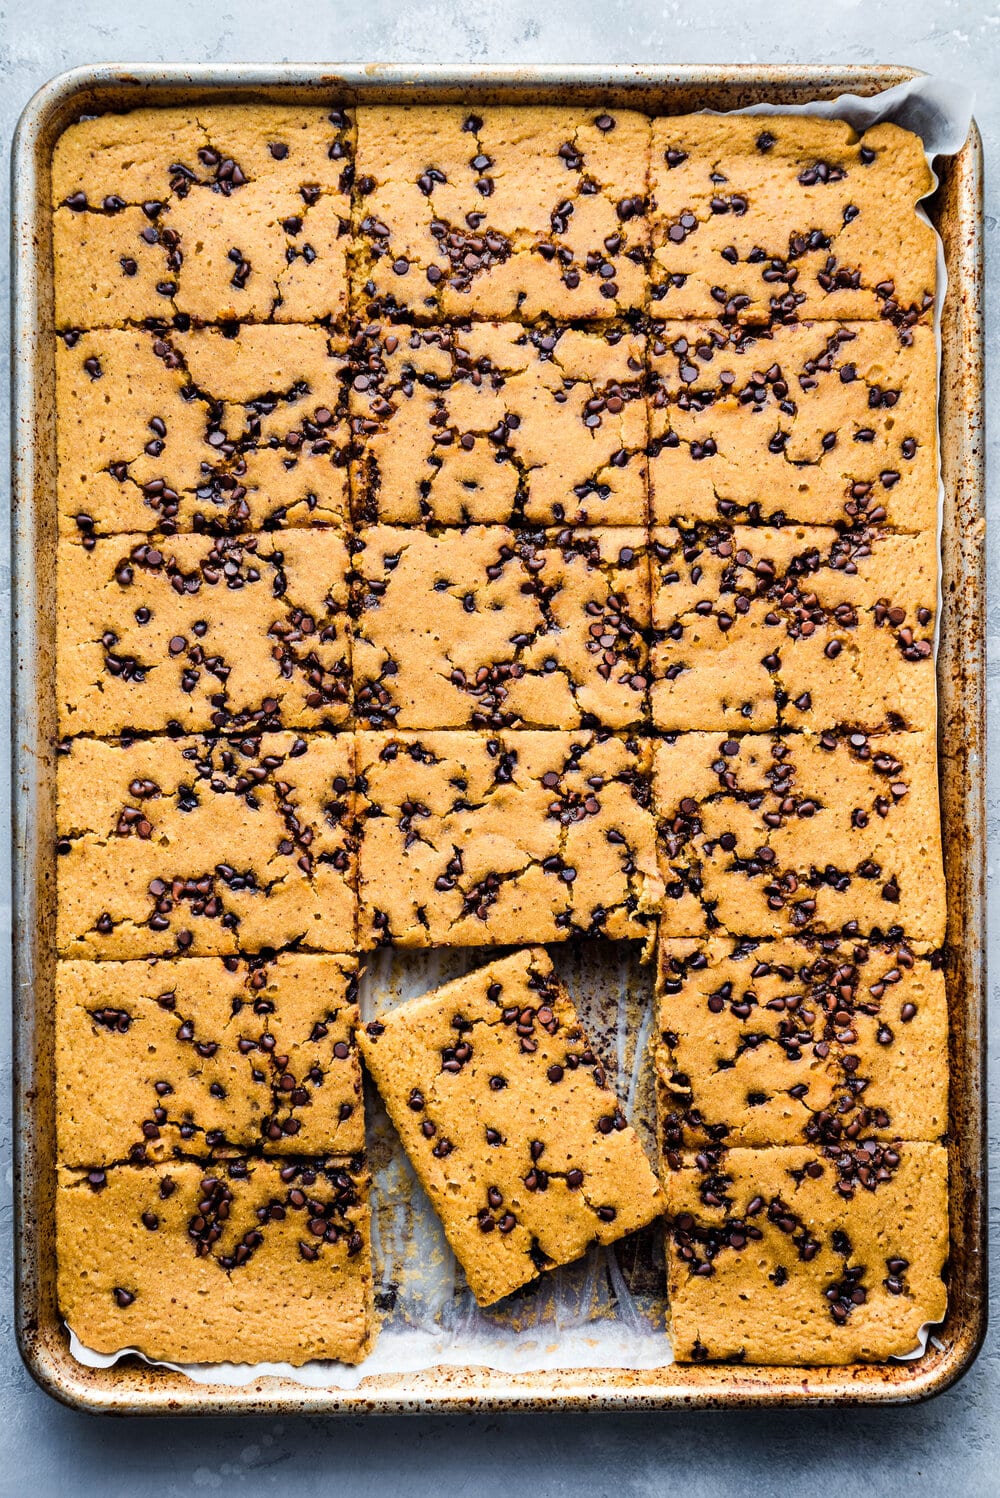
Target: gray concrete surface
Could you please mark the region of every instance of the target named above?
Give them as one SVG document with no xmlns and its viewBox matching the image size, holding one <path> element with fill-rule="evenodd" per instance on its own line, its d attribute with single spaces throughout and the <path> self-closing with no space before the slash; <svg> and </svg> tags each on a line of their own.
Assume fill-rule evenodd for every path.
<svg viewBox="0 0 1000 1498">
<path fill-rule="evenodd" d="M 688 1498 L 837 1492 L 857 1498 L 903 1494 L 1000 1495 L 996 1435 L 1000 1421 L 1000 1327 L 994 1330 L 975 1368 L 956 1389 L 925 1407 L 869 1412 L 501 1419 L 107 1422 L 72 1414 L 38 1391 L 20 1364 L 12 1333 L 8 1004 L 0 1005 L 0 1164 L 8 1182 L 0 1201 L 0 1496 L 15 1498 L 166 1498 L 231 1490 L 240 1498 L 280 1494 L 348 1494 L 352 1498 L 525 1492 L 535 1498 L 582 1493 L 629 1498 L 678 1493 Z M 34 89 L 55 73 L 76 64 L 108 60 L 592 62 L 902 62 L 974 85 L 988 163 L 986 235 L 990 276 L 988 343 L 991 359 L 1000 339 L 995 273 L 1000 269 L 999 201 L 993 170 L 1000 144 L 1000 5 L 997 0 L 792 0 L 754 4 L 740 0 L 402 0 L 309 0 L 302 5 L 243 0 L 0 0 L 0 132 L 5 153 L 18 113 Z M 999 519 L 992 517 L 991 682 L 1000 676 L 1000 627 L 994 581 Z M 993 778 L 990 802 L 991 852 L 1000 853 L 1000 789 Z M 10 579 L 4 535 L 0 557 L 0 608 L 5 638 Z M 0 793 L 6 805 L 7 747 L 0 759 Z M 1000 478 L 996 439 L 991 444 L 990 481 Z M 10 926 L 5 877 L 1 918 Z M 6 330 L 7 293 L 0 286 L 0 306 Z M 992 1246 L 1000 1245 L 1000 1228 L 994 1211 Z M 993 899 L 993 950 L 1000 959 Z"/>
</svg>

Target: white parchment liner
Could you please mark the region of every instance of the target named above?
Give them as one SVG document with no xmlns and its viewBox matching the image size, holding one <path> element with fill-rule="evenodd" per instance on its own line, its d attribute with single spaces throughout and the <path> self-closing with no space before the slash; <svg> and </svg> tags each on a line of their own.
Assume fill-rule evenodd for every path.
<svg viewBox="0 0 1000 1498">
<path fill-rule="evenodd" d="M 406 1374 L 441 1366 L 486 1367 L 507 1373 L 582 1368 L 652 1369 L 672 1362 L 663 1295 L 661 1246 L 654 1232 L 636 1248 L 594 1248 L 580 1263 L 554 1271 L 491 1311 L 480 1310 L 467 1288 L 429 1201 L 415 1177 L 376 1093 L 367 1089 L 368 1144 L 372 1171 L 372 1245 L 381 1330 L 372 1353 L 358 1368 L 332 1362 L 180 1365 L 160 1362 L 202 1384 L 241 1386 L 270 1375 L 312 1387 L 355 1389 L 369 1376 Z M 652 1159 L 655 1154 L 654 1094 L 649 1043 L 653 1022 L 652 971 L 640 966 L 635 947 L 599 942 L 551 951 Z M 934 156 L 956 154 L 968 136 L 974 97 L 965 86 L 927 76 L 868 97 L 849 94 L 796 106 L 757 104 L 734 114 L 805 114 L 846 120 L 859 132 L 881 122 L 894 122 L 920 135 L 932 170 Z M 362 1018 L 422 993 L 484 962 L 482 949 L 373 953 L 361 986 Z M 105 1356 L 88 1348 L 69 1330 L 71 1354 L 86 1367 L 107 1368 L 125 1355 L 144 1356 L 129 1347 Z M 940 365 L 941 313 L 947 281 L 941 239 L 934 318 Z M 933 1336 L 926 1325 L 909 1359 L 920 1357 Z"/>
</svg>

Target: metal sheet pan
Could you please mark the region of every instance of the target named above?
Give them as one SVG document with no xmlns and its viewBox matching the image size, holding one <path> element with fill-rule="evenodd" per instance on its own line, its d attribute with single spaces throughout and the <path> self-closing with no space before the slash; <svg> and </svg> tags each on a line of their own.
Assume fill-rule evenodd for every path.
<svg viewBox="0 0 1000 1498">
<path fill-rule="evenodd" d="M 928 208 L 944 242 L 950 288 L 944 310 L 940 415 L 945 504 L 943 523 L 943 600 L 938 661 L 940 773 L 948 895 L 947 975 L 951 1009 L 950 1103 L 951 1263 L 948 1316 L 935 1345 L 916 1363 L 813 1369 L 674 1364 L 658 1371 L 588 1370 L 511 1375 L 478 1368 L 452 1368 L 364 1380 L 356 1391 L 313 1389 L 266 1377 L 244 1387 L 202 1385 L 131 1359 L 103 1371 L 86 1369 L 72 1358 L 55 1299 L 53 1042 L 55 693 L 54 689 L 55 471 L 49 174 L 53 143 L 65 125 L 84 114 L 143 105 L 233 101 L 502 101 L 628 105 L 664 114 L 875 93 L 916 75 L 900 67 L 594 67 L 196 66 L 139 65 L 76 69 L 53 80 L 27 105 L 13 145 L 13 338 L 13 645 L 15 1162 L 16 1326 L 21 1355 L 42 1388 L 76 1408 L 123 1414 L 409 1412 L 520 1409 L 631 1409 L 914 1402 L 946 1389 L 972 1364 L 986 1328 L 984 1103 L 985 1013 L 984 613 L 985 609 L 981 199 L 982 145 L 975 127 L 960 154 L 939 162 L 940 186 Z"/>
</svg>

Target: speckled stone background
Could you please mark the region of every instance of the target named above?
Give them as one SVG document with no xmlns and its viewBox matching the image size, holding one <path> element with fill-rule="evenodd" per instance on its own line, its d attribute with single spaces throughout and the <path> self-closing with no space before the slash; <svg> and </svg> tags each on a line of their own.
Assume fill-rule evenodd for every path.
<svg viewBox="0 0 1000 1498">
<path fill-rule="evenodd" d="M 1000 1328 L 994 1329 L 977 1364 L 959 1386 L 927 1406 L 883 1411 L 399 1420 L 109 1421 L 73 1414 L 39 1392 L 20 1363 L 12 1332 L 9 1075 L 9 1005 L 0 1006 L 0 1165 L 7 1183 L 0 1197 L 0 1495 L 4 1498 L 167 1498 L 214 1492 L 255 1495 L 343 1494 L 347 1498 L 512 1494 L 634 1498 L 676 1493 L 686 1498 L 789 1495 L 1000 1495 Z M 295 61 L 688 63 L 873 61 L 906 63 L 973 85 L 987 154 L 988 355 L 992 361 L 1000 336 L 995 273 L 1000 271 L 1000 199 L 993 175 L 1000 150 L 1000 2 L 994 0 L 568 0 L 306 0 L 301 4 L 230 0 L 0 0 L 0 126 L 5 152 L 20 109 L 38 86 L 64 68 L 95 61 Z M 991 517 L 990 682 L 1000 680 L 1000 628 L 995 589 L 1000 517 Z M 992 862 L 1000 851 L 1000 789 L 993 778 L 989 809 Z M 5 634 L 10 582 L 5 533 L 0 543 L 0 606 Z M 990 450 L 990 485 L 1000 478 L 996 436 Z M 7 745 L 0 760 L 0 792 L 7 803 Z M 6 867 L 0 915 L 9 931 Z M 6 338 L 6 287 L 0 287 L 0 313 Z M 993 1212 L 993 1248 L 1000 1246 L 1000 1224 Z M 6 942 L 0 981 L 9 990 Z M 0 402 L 7 402 L 7 380 L 0 375 Z M 999 727 L 994 690 L 991 733 Z M 993 1163 L 1000 1159 L 994 1116 Z M 7 225 L 5 183 L 0 218 Z M 993 1102 L 1000 1078 L 993 1065 Z M 4 249 L 0 282 L 8 276 Z"/>
</svg>

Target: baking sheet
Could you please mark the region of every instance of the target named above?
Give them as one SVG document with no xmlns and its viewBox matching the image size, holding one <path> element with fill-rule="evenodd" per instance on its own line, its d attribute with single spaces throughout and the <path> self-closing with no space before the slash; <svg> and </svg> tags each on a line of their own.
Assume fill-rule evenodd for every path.
<svg viewBox="0 0 1000 1498">
<path fill-rule="evenodd" d="M 654 1233 L 636 1251 L 629 1244 L 594 1249 L 581 1263 L 556 1271 L 489 1312 L 477 1308 L 373 1089 L 367 1095 L 368 1140 L 373 1176 L 373 1259 L 383 1327 L 373 1352 L 357 1369 L 331 1363 L 156 1365 L 172 1368 L 198 1383 L 240 1387 L 270 1374 L 313 1388 L 354 1389 L 375 1374 L 399 1375 L 439 1367 L 478 1367 L 513 1373 L 589 1368 L 654 1369 L 667 1367 L 673 1359 L 665 1324 L 663 1255 Z M 655 1153 L 654 1097 L 649 1039 L 653 1023 L 652 967 L 640 968 L 637 950 L 625 944 L 594 943 L 553 949 L 552 955 L 615 1080 L 626 1111 L 653 1157 Z M 731 112 L 753 114 L 802 113 L 845 119 L 859 131 L 886 120 L 920 134 L 933 172 L 933 156 L 958 153 L 969 134 L 974 97 L 963 85 L 933 78 L 918 78 L 868 97 L 853 94 L 795 105 L 757 104 Z M 486 960 L 481 950 L 441 950 L 428 953 L 380 952 L 370 957 L 361 989 L 362 1020 L 379 1009 L 420 994 Z M 70 1330 L 71 1354 L 87 1368 L 107 1368 L 135 1349 L 104 1356 L 84 1347 Z M 939 235 L 937 288 L 934 318 L 940 368 L 942 311 L 946 289 L 945 256 Z M 910 1359 L 919 1358 L 934 1339 L 926 1326 Z"/>
</svg>

